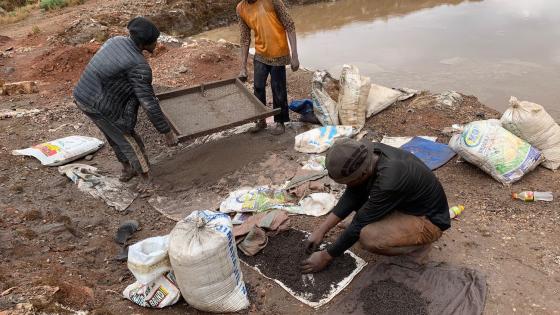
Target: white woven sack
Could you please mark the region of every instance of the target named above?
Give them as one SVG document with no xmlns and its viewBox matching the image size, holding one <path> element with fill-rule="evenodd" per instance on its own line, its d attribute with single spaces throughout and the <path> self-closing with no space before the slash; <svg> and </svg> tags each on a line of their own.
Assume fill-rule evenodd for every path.
<svg viewBox="0 0 560 315">
<path fill-rule="evenodd" d="M 132 245 L 129 248 L 127 265 L 129 269 L 133 274 L 139 283 L 143 284 L 147 284 L 153 281 L 165 273 L 171 270 L 171 266 L 169 260 L 168 255 L 169 235 L 161 236 L 148 238 Z"/>
<path fill-rule="evenodd" d="M 313 75 L 311 97 L 312 95 L 313 109 L 314 113 L 323 126 L 333 125 L 337 125 L 339 124 L 337 108 L 337 104 L 329 95 L 325 89 L 325 84 L 331 77 L 329 73 L 325 71 L 315 71 Z"/>
<path fill-rule="evenodd" d="M 518 101 L 516 97 L 511 97 L 510 102 L 511 107 L 505 111 L 501 119 L 503 127 L 542 151 L 545 160 L 541 165 L 552 170 L 557 170 L 560 166 L 560 127 L 541 105 L 525 101 Z"/>
<path fill-rule="evenodd" d="M 40 161 L 42 165 L 49 166 L 60 166 L 80 158 L 97 151 L 103 146 L 104 142 L 96 138 L 84 136 L 71 136 L 62 138 L 36 145 L 29 148 L 18 150 L 13 150 L 11 155 L 18 155 L 31 156 L 36 158 Z"/>
<path fill-rule="evenodd" d="M 249 307 L 249 302 L 239 263 L 235 241 L 232 231 L 232 224 L 229 215 L 205 210 L 194 212 L 175 226 L 170 235 L 169 255 L 174 272 L 182 295 L 188 304 L 201 311 L 225 313 L 226 312 L 236 312 Z"/>
<path fill-rule="evenodd" d="M 483 121 L 477 121 L 467 124 L 461 134 L 456 134 L 450 139 L 449 146 L 465 160 L 479 167 L 484 171 L 500 182 L 505 185 L 509 185 L 517 181 L 541 163 L 543 159 L 541 152 L 522 139 L 503 128 L 498 120 L 487 120 Z"/>
<path fill-rule="evenodd" d="M 340 124 L 343 125 L 354 126 L 360 129 L 365 125 L 367 101 L 370 91 L 371 86 L 369 78 L 360 76 L 358 67 L 350 65 L 344 65 L 340 79 L 340 91 L 338 103 L 338 112 Z"/>
</svg>

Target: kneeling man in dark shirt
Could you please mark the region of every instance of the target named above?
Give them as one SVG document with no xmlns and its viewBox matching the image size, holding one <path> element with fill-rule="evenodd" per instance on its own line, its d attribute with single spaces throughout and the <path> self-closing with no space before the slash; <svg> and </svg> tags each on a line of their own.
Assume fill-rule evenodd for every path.
<svg viewBox="0 0 560 315">
<path fill-rule="evenodd" d="M 326 268 L 331 261 L 341 255 L 355 243 L 359 241 L 363 248 L 376 254 L 391 256 L 408 254 L 416 258 L 426 254 L 432 243 L 440 238 L 443 231 L 450 227 L 449 208 L 444 190 L 440 182 L 425 164 L 411 153 L 379 143 L 370 143 L 360 142 L 350 139 L 337 140 L 326 156 L 326 167 L 331 178 L 338 183 L 346 184 L 347 188 L 338 203 L 325 220 L 309 237 L 306 243 L 307 250 L 314 253 L 306 260 L 302 262 L 302 272 L 307 273 L 318 272 Z M 316 251 L 326 233 L 352 213 L 356 211 L 354 218 L 336 242 L 323 251 Z"/>
</svg>

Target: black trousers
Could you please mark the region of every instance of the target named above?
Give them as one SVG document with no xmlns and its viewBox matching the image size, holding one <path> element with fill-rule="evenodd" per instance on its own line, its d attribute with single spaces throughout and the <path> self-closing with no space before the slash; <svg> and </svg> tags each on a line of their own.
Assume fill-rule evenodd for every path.
<svg viewBox="0 0 560 315">
<path fill-rule="evenodd" d="M 273 109 L 280 108 L 281 110 L 280 114 L 274 116 L 274 121 L 283 123 L 290 121 L 287 95 L 286 72 L 286 66 L 270 66 L 254 59 L 254 94 L 262 103 L 266 105 L 266 82 L 270 73 L 271 79 L 271 84 L 273 100 Z"/>
<path fill-rule="evenodd" d="M 83 111 L 103 133 L 114 152 L 119 162 L 126 164 L 130 164 L 133 169 L 139 174 L 143 174 L 149 172 L 149 162 L 145 150 L 144 144 L 140 136 L 133 131 L 132 133 L 126 133 L 122 131 L 113 123 L 100 113 L 88 112 Z"/>
</svg>

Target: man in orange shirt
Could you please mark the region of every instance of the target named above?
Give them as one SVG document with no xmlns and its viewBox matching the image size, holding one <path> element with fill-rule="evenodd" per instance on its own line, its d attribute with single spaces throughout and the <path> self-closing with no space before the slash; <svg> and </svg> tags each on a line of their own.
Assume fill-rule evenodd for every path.
<svg viewBox="0 0 560 315">
<path fill-rule="evenodd" d="M 247 62 L 251 38 L 251 29 L 254 33 L 255 41 L 254 74 L 254 95 L 266 106 L 266 83 L 270 73 L 271 79 L 271 85 L 273 97 L 273 108 L 281 108 L 281 113 L 274 117 L 275 125 L 270 131 L 272 135 L 279 135 L 285 132 L 284 123 L 289 121 L 289 117 L 286 82 L 286 65 L 290 64 L 293 71 L 297 71 L 299 67 L 299 61 L 297 51 L 297 43 L 294 23 L 289 14 L 282 0 L 243 0 L 237 6 L 241 35 L 241 58 L 242 64 L 240 78 L 247 78 Z M 266 128 L 266 122 L 262 119 L 250 131 L 257 132 Z"/>
</svg>

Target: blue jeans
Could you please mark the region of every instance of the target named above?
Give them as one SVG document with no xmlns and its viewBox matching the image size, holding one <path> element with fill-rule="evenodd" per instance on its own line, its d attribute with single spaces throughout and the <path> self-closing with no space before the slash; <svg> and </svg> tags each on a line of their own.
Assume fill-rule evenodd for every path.
<svg viewBox="0 0 560 315">
<path fill-rule="evenodd" d="M 273 100 L 273 109 L 280 108 L 281 110 L 280 114 L 274 116 L 274 121 L 282 123 L 290 121 L 289 114 L 287 95 L 286 74 L 286 70 L 285 66 L 273 66 L 265 64 L 254 59 L 254 94 L 262 103 L 266 105 L 266 82 L 270 73 L 271 79 L 271 84 Z"/>
</svg>

